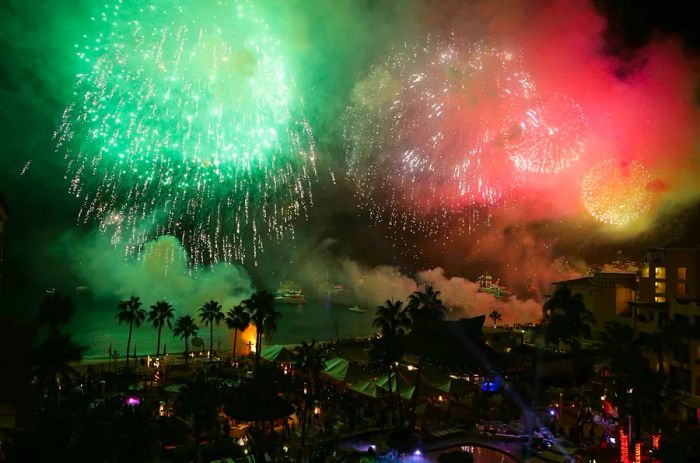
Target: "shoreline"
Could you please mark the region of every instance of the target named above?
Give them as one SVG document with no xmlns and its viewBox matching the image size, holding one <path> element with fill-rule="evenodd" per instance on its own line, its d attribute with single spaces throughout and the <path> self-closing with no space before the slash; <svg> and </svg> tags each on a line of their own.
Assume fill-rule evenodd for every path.
<svg viewBox="0 0 700 463">
<path fill-rule="evenodd" d="M 80 367 L 97 366 L 113 368 L 122 367 L 126 367 L 126 357 L 121 355 L 115 359 L 106 355 L 99 356 L 86 356 L 80 361 L 69 364 L 74 367 Z M 371 339 L 372 335 L 337 339 L 335 338 L 315 340 L 320 343 L 326 345 L 363 343 Z M 163 354 L 159 357 L 166 357 L 169 363 L 174 364 L 184 363 L 184 351 L 177 351 Z M 155 354 L 139 354 L 135 356 L 129 355 L 129 361 L 144 362 L 150 358 L 154 358 Z M 273 343 L 264 345 L 263 350 L 269 346 L 281 346 L 290 350 L 293 350 L 301 345 L 301 343 L 288 343 L 282 344 Z M 206 360 L 208 364 L 208 358 L 205 351 L 189 351 L 201 355 L 196 355 L 191 358 L 190 362 L 195 363 L 199 360 Z M 222 349 L 226 354 L 219 356 L 221 360 L 229 358 L 231 353 L 231 349 Z M 249 357 L 250 353 L 237 352 L 237 358 L 243 358 Z"/>
<path fill-rule="evenodd" d="M 309 341 L 314 338 L 328 342 L 332 339 L 370 336 L 375 333 L 372 327 L 373 313 L 368 312 L 364 314 L 356 313 L 347 310 L 347 306 L 335 303 L 328 304 L 317 302 L 311 302 L 304 305 L 281 305 L 276 309 L 283 315 L 277 330 L 272 336 L 265 337 L 263 345 L 270 344 L 288 345 L 301 343 L 303 339 Z M 72 335 L 74 341 L 89 348 L 84 353 L 86 359 L 108 361 L 112 352 L 118 351 L 120 359 L 125 355 L 128 333 L 128 326 L 118 324 L 111 310 L 92 312 L 78 315 L 65 331 Z M 150 324 L 144 324 L 133 332 L 131 351 L 136 347 L 138 356 L 155 353 L 157 332 Z M 233 333 L 222 324 L 213 327 L 213 349 L 220 352 L 232 349 Z M 167 351 L 181 353 L 184 349 L 184 341 L 172 336 L 171 332 L 163 330 L 161 352 L 167 344 Z M 204 340 L 204 350 L 209 348 L 210 330 L 208 326 L 200 326 L 198 336 Z M 239 349 L 244 349 L 239 331 Z M 191 311 L 182 311 L 182 315 L 188 313 L 192 315 Z M 112 346 L 112 351 L 107 347 Z"/>
</svg>

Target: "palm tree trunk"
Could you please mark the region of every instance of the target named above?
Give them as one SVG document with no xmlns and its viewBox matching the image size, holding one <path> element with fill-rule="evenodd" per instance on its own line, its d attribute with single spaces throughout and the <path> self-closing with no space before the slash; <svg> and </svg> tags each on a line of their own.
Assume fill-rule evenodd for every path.
<svg viewBox="0 0 700 463">
<path fill-rule="evenodd" d="M 396 392 L 397 418 L 399 422 L 401 428 L 403 428 L 404 423 L 403 423 L 402 400 L 400 390 L 400 386 L 399 367 L 396 365 L 394 365 L 395 376 L 396 380 Z"/>
<path fill-rule="evenodd" d="M 388 386 L 390 397 L 390 405 L 392 421 L 392 425 L 395 425 L 396 422 L 395 403 L 394 404 L 395 398 L 393 392 L 393 388 L 391 382 L 392 373 L 391 365 L 389 365 L 388 372 Z"/>
<path fill-rule="evenodd" d="M 126 365 L 128 369 L 129 363 L 129 357 L 131 341 L 132 337 L 133 321 L 129 323 L 129 331 L 127 344 L 126 361 Z"/>
<path fill-rule="evenodd" d="M 308 412 L 310 401 L 308 394 L 304 399 L 304 403 L 301 420 L 302 431 L 301 440 L 301 446 L 303 447 L 305 444 L 308 431 Z"/>
<path fill-rule="evenodd" d="M 213 362 L 213 321 L 210 321 L 210 342 L 209 357 L 210 363 Z"/>
<path fill-rule="evenodd" d="M 233 362 L 237 361 L 236 360 L 236 349 L 237 333 L 238 329 L 236 328 L 234 328 L 234 332 L 233 351 Z"/>
<path fill-rule="evenodd" d="M 262 329 L 258 329 L 256 335 L 256 341 L 255 364 L 255 373 L 257 379 L 259 368 L 260 356 L 262 348 Z"/>
<path fill-rule="evenodd" d="M 188 341 L 189 337 L 187 336 L 185 336 L 185 362 L 187 365 L 189 358 L 189 352 Z"/>
<path fill-rule="evenodd" d="M 420 382 L 421 377 L 422 365 L 422 357 L 419 356 L 418 363 L 418 367 L 416 373 L 416 378 L 414 390 L 414 395 L 412 399 L 412 427 L 416 428 L 415 427 L 417 420 L 417 408 L 418 390 Z"/>
<path fill-rule="evenodd" d="M 157 343 L 157 349 L 156 356 L 157 358 L 160 354 L 160 348 L 161 332 L 162 326 L 159 326 L 158 330 Z"/>
</svg>

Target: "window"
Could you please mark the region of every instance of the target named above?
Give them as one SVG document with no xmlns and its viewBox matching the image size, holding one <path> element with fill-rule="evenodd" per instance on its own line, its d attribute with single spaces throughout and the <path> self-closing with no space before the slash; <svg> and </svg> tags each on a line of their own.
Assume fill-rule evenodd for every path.
<svg viewBox="0 0 700 463">
<path fill-rule="evenodd" d="M 665 279 L 666 275 L 666 271 L 665 267 L 656 267 L 655 270 L 655 277 L 658 279 Z"/>
<path fill-rule="evenodd" d="M 679 267 L 677 271 L 677 276 L 678 280 L 683 280 L 683 281 L 687 279 L 687 267 Z"/>
<path fill-rule="evenodd" d="M 677 295 L 680 296 L 686 296 L 687 294 L 687 287 L 685 282 L 683 282 L 677 284 Z"/>
<path fill-rule="evenodd" d="M 655 294 L 662 294 L 662 295 L 666 293 L 666 287 L 664 282 L 655 281 Z"/>
<path fill-rule="evenodd" d="M 654 301 L 657 302 L 666 302 L 666 298 L 663 296 L 655 296 Z"/>
<path fill-rule="evenodd" d="M 649 269 L 649 265 L 646 261 L 642 269 L 642 277 L 648 278 L 650 273 Z"/>
</svg>

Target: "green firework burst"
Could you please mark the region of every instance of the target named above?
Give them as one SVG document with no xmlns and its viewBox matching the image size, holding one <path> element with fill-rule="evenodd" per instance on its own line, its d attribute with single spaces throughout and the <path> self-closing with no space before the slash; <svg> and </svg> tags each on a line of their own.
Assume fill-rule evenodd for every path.
<svg viewBox="0 0 700 463">
<path fill-rule="evenodd" d="M 66 156 L 71 193 L 82 199 L 79 221 L 97 221 L 102 230 L 111 233 L 113 243 L 123 245 L 128 255 L 140 255 L 145 242 L 165 233 L 177 236 L 189 252 L 193 263 L 230 262 L 256 258 L 266 239 L 279 239 L 292 230 L 293 222 L 311 206 L 310 186 L 315 176 L 314 144 L 311 130 L 302 113 L 301 100 L 286 69 L 281 43 L 247 0 L 187 2 L 156 1 L 145 6 L 137 1 L 108 4 L 99 16 L 93 18 L 100 32 L 84 35 L 84 43 L 74 45 L 85 69 L 77 77 L 74 100 L 67 106 L 55 135 L 57 150 Z"/>
</svg>

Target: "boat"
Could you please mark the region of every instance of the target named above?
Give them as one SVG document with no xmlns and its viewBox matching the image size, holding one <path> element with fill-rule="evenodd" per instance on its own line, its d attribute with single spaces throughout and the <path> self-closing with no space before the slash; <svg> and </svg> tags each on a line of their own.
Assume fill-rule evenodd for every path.
<svg viewBox="0 0 700 463">
<path fill-rule="evenodd" d="M 282 304 L 295 304 L 299 305 L 308 303 L 305 297 L 301 291 L 290 291 L 292 292 L 278 293 L 275 297 L 275 302 Z"/>
<path fill-rule="evenodd" d="M 506 299 L 512 295 L 505 286 L 500 285 L 500 281 L 498 278 L 494 281 L 492 276 L 487 273 L 485 275 L 481 275 L 478 279 L 479 285 L 478 291 L 486 293 L 491 295 L 499 299 Z"/>
<path fill-rule="evenodd" d="M 317 295 L 318 299 L 330 303 L 346 305 L 351 305 L 356 303 L 355 293 L 341 283 L 333 281 L 328 278 L 317 285 Z"/>
<path fill-rule="evenodd" d="M 352 307 L 348 307 L 347 310 L 352 312 L 359 313 L 365 313 L 366 311 L 358 306 L 350 306 Z"/>
<path fill-rule="evenodd" d="M 281 304 L 293 304 L 298 305 L 308 303 L 300 287 L 292 281 L 282 281 L 275 295 L 275 302 Z"/>
</svg>

